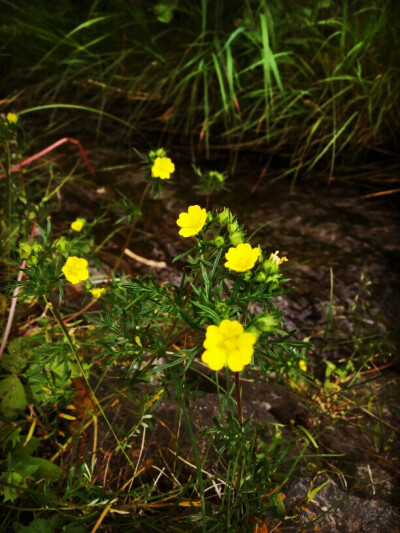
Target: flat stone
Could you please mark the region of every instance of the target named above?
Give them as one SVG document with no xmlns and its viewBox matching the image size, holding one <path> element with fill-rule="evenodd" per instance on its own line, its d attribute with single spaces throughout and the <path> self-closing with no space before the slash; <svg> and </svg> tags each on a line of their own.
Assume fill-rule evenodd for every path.
<svg viewBox="0 0 400 533">
<path fill-rule="evenodd" d="M 299 531 L 305 528 L 309 531 L 317 531 L 325 533 L 394 533 L 400 531 L 400 512 L 388 503 L 378 498 L 361 498 L 343 490 L 332 480 L 324 476 L 319 476 L 311 486 L 309 480 L 301 478 L 292 483 L 286 495 L 285 503 L 288 515 L 293 517 L 297 515 L 299 522 Z M 311 491 L 324 484 L 326 483 L 316 494 L 310 502 L 307 497 Z"/>
</svg>

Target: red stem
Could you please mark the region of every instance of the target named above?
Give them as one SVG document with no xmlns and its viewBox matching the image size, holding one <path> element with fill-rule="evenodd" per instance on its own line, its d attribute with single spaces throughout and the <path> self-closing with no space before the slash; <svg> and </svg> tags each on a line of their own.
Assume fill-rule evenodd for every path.
<svg viewBox="0 0 400 533">
<path fill-rule="evenodd" d="M 85 151 L 80 141 L 72 138 L 65 137 L 60 139 L 51 145 L 30 157 L 19 163 L 10 168 L 9 172 L 11 173 L 19 170 L 28 165 L 39 158 L 47 154 L 58 147 L 68 142 L 72 143 L 78 147 L 80 154 L 88 169 L 91 174 L 96 178 L 93 168 L 88 159 Z M 6 174 L 0 174 L 0 179 L 2 179 Z"/>
<path fill-rule="evenodd" d="M 240 380 L 240 374 L 239 372 L 235 372 L 235 384 L 236 396 L 238 415 L 238 421 L 242 426 L 243 420 L 242 405 L 241 401 Z"/>
<path fill-rule="evenodd" d="M 7 344 L 8 338 L 11 331 L 13 320 L 15 313 L 17 301 L 17 297 L 20 290 L 20 286 L 18 286 L 14 289 L 11 303 L 10 310 L 4 334 L 0 348 L 0 360 Z M 19 270 L 17 279 L 17 283 L 21 281 L 23 277 L 27 261 L 24 259 L 21 265 Z M 36 233 L 37 223 L 36 218 L 29 238 L 29 242 L 34 237 Z"/>
</svg>

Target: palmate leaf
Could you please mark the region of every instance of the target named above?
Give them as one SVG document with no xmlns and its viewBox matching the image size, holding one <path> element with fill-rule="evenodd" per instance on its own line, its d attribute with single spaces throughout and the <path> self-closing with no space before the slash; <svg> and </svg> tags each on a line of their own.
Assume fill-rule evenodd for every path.
<svg viewBox="0 0 400 533">
<path fill-rule="evenodd" d="M 26 366 L 28 362 L 29 355 L 29 351 L 26 350 L 24 346 L 24 337 L 17 337 L 9 342 L 8 345 L 7 351 L 5 351 L 3 356 L 1 362 L 2 367 L 6 370 L 17 374 L 21 372 Z"/>
<path fill-rule="evenodd" d="M 19 412 L 23 411 L 27 405 L 27 400 L 24 387 L 19 379 L 15 376 L 8 376 L 0 381 L 0 413 L 8 418 L 13 418 L 17 416 Z"/>
<path fill-rule="evenodd" d="M 10 457 L 11 464 L 14 470 L 21 474 L 21 475 L 30 476 L 37 480 L 42 479 L 46 479 L 52 481 L 58 481 L 64 472 L 64 470 L 57 465 L 43 458 L 33 456 L 37 449 L 40 443 L 39 439 L 33 437 L 26 446 L 22 446 L 13 452 Z"/>
<path fill-rule="evenodd" d="M 15 501 L 18 497 L 18 490 L 19 486 L 22 486 L 23 480 L 23 476 L 17 472 L 13 471 L 9 471 L 3 475 L 0 479 L 0 492 L 4 497 L 4 502 L 11 501 L 11 502 Z M 5 485 L 1 485 L 1 481 L 3 481 Z"/>
<path fill-rule="evenodd" d="M 60 516 L 57 514 L 48 519 L 39 518 L 35 518 L 31 523 L 25 526 L 18 524 L 13 524 L 14 528 L 17 533 L 56 533 L 59 529 Z M 75 533 L 85 531 L 78 526 L 78 529 L 73 528 Z M 69 527 L 67 531 L 72 531 Z"/>
</svg>

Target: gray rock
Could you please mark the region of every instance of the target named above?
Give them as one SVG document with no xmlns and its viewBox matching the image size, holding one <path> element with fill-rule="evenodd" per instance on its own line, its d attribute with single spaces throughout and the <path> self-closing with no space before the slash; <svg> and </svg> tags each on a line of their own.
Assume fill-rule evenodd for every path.
<svg viewBox="0 0 400 533">
<path fill-rule="evenodd" d="M 364 499 L 343 491 L 333 480 L 320 475 L 311 486 L 309 480 L 301 478 L 292 483 L 286 495 L 285 505 L 289 516 L 298 516 L 300 522 L 298 531 L 319 531 L 325 533 L 400 533 L 400 512 L 388 503 L 380 499 Z M 322 487 L 309 502 L 312 490 L 322 486 Z"/>
</svg>

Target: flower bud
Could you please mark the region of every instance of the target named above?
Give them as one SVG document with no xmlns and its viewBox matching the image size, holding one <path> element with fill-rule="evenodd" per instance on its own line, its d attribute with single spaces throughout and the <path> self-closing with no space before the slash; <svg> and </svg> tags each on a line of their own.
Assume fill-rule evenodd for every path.
<svg viewBox="0 0 400 533">
<path fill-rule="evenodd" d="M 277 329 L 278 322 L 276 317 L 268 312 L 264 312 L 255 317 L 255 318 L 249 326 L 246 331 L 250 332 L 258 338 L 261 333 L 274 333 Z"/>
<path fill-rule="evenodd" d="M 224 237 L 220 236 L 218 236 L 212 241 L 211 242 L 218 248 L 224 247 L 225 241 Z"/>
<path fill-rule="evenodd" d="M 148 155 L 149 159 L 151 163 L 154 163 L 155 159 L 159 157 L 159 158 L 163 158 L 167 155 L 165 150 L 162 148 L 160 148 L 156 150 L 151 150 Z"/>
<path fill-rule="evenodd" d="M 32 247 L 30 245 L 27 241 L 23 241 L 19 243 L 19 251 L 21 258 L 25 258 L 25 259 L 29 257 L 32 251 Z"/>
<path fill-rule="evenodd" d="M 278 274 L 271 274 L 273 275 L 269 275 L 266 280 L 266 283 L 270 284 L 270 287 L 273 288 L 277 288 L 279 285 L 280 275 Z"/>
<path fill-rule="evenodd" d="M 62 253 L 66 251 L 69 243 L 68 244 L 68 240 L 63 236 L 62 236 L 55 241 L 54 245 L 56 249 Z"/>
<path fill-rule="evenodd" d="M 218 222 L 223 226 L 228 225 L 230 222 L 232 218 L 232 216 L 228 208 L 225 208 L 218 216 Z"/>
<path fill-rule="evenodd" d="M 239 229 L 240 230 L 233 232 L 235 233 L 230 234 L 229 239 L 232 246 L 238 246 L 238 245 L 243 243 L 244 241 L 244 232 Z"/>
<path fill-rule="evenodd" d="M 43 251 L 43 247 L 39 242 L 35 241 L 33 241 L 32 248 L 33 253 L 36 254 L 37 254 Z"/>
<path fill-rule="evenodd" d="M 255 277 L 255 279 L 256 281 L 261 283 L 265 281 L 267 278 L 266 274 L 263 272 L 258 272 Z"/>
<path fill-rule="evenodd" d="M 216 302 L 215 307 L 216 310 L 220 317 L 224 318 L 229 318 L 230 312 L 230 307 L 224 302 L 219 301 L 221 302 Z"/>
<path fill-rule="evenodd" d="M 233 219 L 228 225 L 228 230 L 231 235 L 239 230 L 240 230 L 239 225 L 237 221 Z"/>
<path fill-rule="evenodd" d="M 264 272 L 272 274 L 277 272 L 279 267 L 278 266 L 277 264 L 270 259 L 267 259 L 269 260 L 264 261 L 262 265 Z"/>
<path fill-rule="evenodd" d="M 210 171 L 208 175 L 210 181 L 215 181 L 218 183 L 223 184 L 226 178 L 225 178 L 224 174 L 221 173 L 217 171 Z"/>
</svg>

